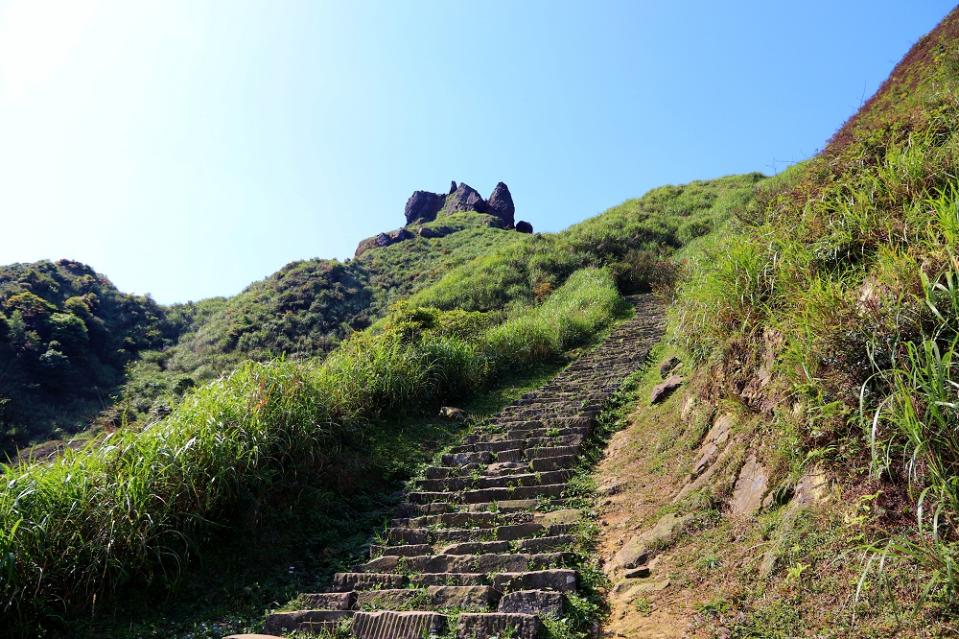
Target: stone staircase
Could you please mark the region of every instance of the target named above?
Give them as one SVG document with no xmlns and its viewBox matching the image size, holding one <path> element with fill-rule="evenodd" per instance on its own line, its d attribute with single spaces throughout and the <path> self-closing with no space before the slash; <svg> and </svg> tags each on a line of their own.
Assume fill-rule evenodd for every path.
<svg viewBox="0 0 959 639">
<path fill-rule="evenodd" d="M 562 616 L 567 593 L 576 592 L 579 578 L 572 566 L 573 533 L 581 517 L 580 510 L 565 507 L 564 490 L 580 461 L 580 454 L 597 416 L 626 376 L 641 367 L 662 331 L 662 310 L 648 294 L 629 298 L 637 314 L 617 326 L 603 343 L 570 365 L 545 385 L 509 405 L 487 423 L 476 426 L 461 444 L 444 454 L 418 479 L 384 534 L 370 546 L 370 559 L 345 573 L 337 573 L 328 592 L 301 595 L 298 600 L 308 609 L 270 614 L 264 629 L 273 635 L 297 631 L 321 634 L 345 633 L 360 639 L 421 639 L 428 636 L 453 635 L 465 639 L 481 639 L 493 636 L 532 639 L 540 634 L 544 615 Z"/>
</svg>

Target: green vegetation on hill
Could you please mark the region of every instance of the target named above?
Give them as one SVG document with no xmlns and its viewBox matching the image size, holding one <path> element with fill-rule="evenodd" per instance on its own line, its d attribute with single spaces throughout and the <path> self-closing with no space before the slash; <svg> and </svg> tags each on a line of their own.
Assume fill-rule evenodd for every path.
<svg viewBox="0 0 959 639">
<path fill-rule="evenodd" d="M 486 214 L 460 213 L 444 216 L 441 221 L 422 225 L 431 228 L 440 226 L 456 231 L 442 238 L 414 238 L 398 244 L 368 250 L 359 258 L 345 262 L 315 259 L 291 263 L 270 277 L 255 283 L 232 299 L 200 301 L 196 320 L 174 346 L 145 354 L 130 367 L 121 402 L 128 418 L 156 417 L 177 403 L 184 390 L 230 372 L 246 360 L 265 361 L 278 357 L 306 358 L 326 354 L 353 332 L 363 329 L 385 314 L 390 304 L 435 281 L 448 270 L 497 247 L 528 241 L 529 236 L 491 227 Z"/>
<path fill-rule="evenodd" d="M 1 594 L 7 616 L 28 624 L 83 610 L 129 584 L 170 584 L 188 558 L 200 554 L 214 531 L 242 516 L 251 501 L 259 503 L 304 481 L 316 483 L 343 472 L 362 473 L 383 466 L 403 467 L 404 461 L 381 449 L 363 459 L 331 452 L 360 450 L 398 415 L 433 411 L 439 402 L 460 401 L 518 371 L 561 360 L 568 350 L 593 339 L 622 309 L 619 291 L 645 290 L 669 278 L 669 259 L 688 241 L 724 224 L 734 208 L 748 200 L 761 175 L 748 175 L 659 189 L 560 234 L 532 236 L 490 228 L 469 214 L 445 216 L 436 224 L 462 224 L 464 229 L 440 239 L 419 238 L 371 251 L 348 263 L 310 262 L 293 265 L 231 300 L 213 300 L 171 309 L 187 319 L 180 343 L 164 352 L 149 353 L 133 366 L 127 391 L 169 389 L 170 379 L 188 394 L 167 416 L 157 412 L 148 426 L 127 428 L 50 461 L 7 468 L 0 496 L 0 556 L 6 557 Z M 333 346 L 312 334 L 315 326 L 347 338 L 325 356 L 240 363 L 236 372 L 201 385 L 192 375 L 225 351 L 238 359 L 211 365 L 210 374 L 241 361 L 240 344 L 266 359 L 281 342 L 301 355 Z M 354 331 L 389 306 L 391 312 L 364 331 Z M 323 304 L 347 305 L 361 301 L 329 316 Z M 258 333 L 266 321 L 278 334 Z"/>
<path fill-rule="evenodd" d="M 170 415 L 145 430 L 120 430 L 105 442 L 65 452 L 53 461 L 6 468 L 0 493 L 0 575 L 0 604 L 8 616 L 24 624 L 78 610 L 130 583 L 148 584 L 172 579 L 193 550 L 202 546 L 217 524 L 228 524 L 253 500 L 261 500 L 304 475 L 317 484 L 334 478 L 349 463 L 351 472 L 366 473 L 356 462 L 337 457 L 335 450 L 362 450 L 384 425 L 377 418 L 435 408 L 440 402 L 463 399 L 501 378 L 557 358 L 592 337 L 624 309 L 610 273 L 586 268 L 575 274 L 541 306 L 508 315 L 418 308 L 402 308 L 376 330 L 357 335 L 324 361 L 247 363 L 231 376 L 193 391 Z M 367 464 L 381 464 L 391 460 L 374 459 Z"/>
<path fill-rule="evenodd" d="M 545 297 L 574 271 L 587 266 L 608 266 L 614 271 L 621 289 L 628 292 L 645 290 L 667 282 L 675 269 L 669 259 L 680 249 L 695 239 L 725 225 L 730 216 L 748 203 L 755 187 L 765 178 L 760 174 L 754 173 L 655 189 L 640 198 L 632 199 L 559 233 L 535 235 L 527 242 L 499 247 L 477 259 L 452 270 L 434 285 L 413 295 L 410 303 L 439 307 L 485 310 L 515 303 L 526 304 Z"/>
<path fill-rule="evenodd" d="M 13 446 L 56 433 L 61 428 L 71 430 L 79 423 L 84 423 L 102 410 L 124 379 L 124 367 L 146 350 L 163 348 L 173 344 L 191 319 L 181 313 L 168 313 L 149 298 L 120 293 L 108 280 L 85 265 L 66 260 L 0 267 L 0 450 L 11 450 Z"/>
<path fill-rule="evenodd" d="M 878 93 L 838 134 L 823 153 L 764 184 L 753 205 L 729 234 L 711 239 L 680 289 L 673 325 L 675 338 L 695 359 L 717 396 L 742 403 L 765 417 L 795 471 L 809 460 L 824 458 L 854 495 L 869 490 L 876 504 L 866 509 L 870 530 L 861 542 L 887 557 L 866 567 L 889 567 L 892 556 L 924 569 L 928 588 L 923 600 L 952 609 L 959 586 L 959 448 L 955 430 L 959 419 L 959 201 L 959 11 L 954 11 L 907 55 Z M 859 587 L 868 591 L 883 583 L 883 576 L 867 570 Z"/>
</svg>

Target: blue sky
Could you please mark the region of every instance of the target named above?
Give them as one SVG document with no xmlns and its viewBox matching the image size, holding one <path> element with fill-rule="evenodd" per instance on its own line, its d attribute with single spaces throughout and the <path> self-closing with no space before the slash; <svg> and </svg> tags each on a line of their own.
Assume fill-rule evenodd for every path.
<svg viewBox="0 0 959 639">
<path fill-rule="evenodd" d="M 952 8 L 946 1 L 757 2 L 382 1 L 101 1 L 0 0 L 0 212 L 0 263 L 67 257 L 87 262 L 127 291 L 150 294 L 166 303 L 234 293 L 296 258 L 350 256 L 359 239 L 400 226 L 405 200 L 414 189 L 445 190 L 451 179 L 468 182 L 485 195 L 501 179 L 512 189 L 518 216 L 549 232 L 560 229 L 655 186 L 748 171 L 774 172 L 813 154 L 877 87 L 909 47 Z"/>
</svg>

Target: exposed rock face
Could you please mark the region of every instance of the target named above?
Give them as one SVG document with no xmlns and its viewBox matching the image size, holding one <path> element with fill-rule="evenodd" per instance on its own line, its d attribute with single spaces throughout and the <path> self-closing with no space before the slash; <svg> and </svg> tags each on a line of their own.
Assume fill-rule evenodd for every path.
<svg viewBox="0 0 959 639">
<path fill-rule="evenodd" d="M 375 247 L 384 247 L 413 238 L 413 234 L 405 228 L 401 228 L 387 233 L 380 233 L 373 237 L 365 239 L 359 243 L 355 252 L 354 257 L 358 257 L 363 253 L 368 250 Z"/>
<path fill-rule="evenodd" d="M 653 388 L 651 394 L 650 403 L 654 405 L 660 403 L 670 396 L 683 382 L 683 378 L 674 374 Z"/>
<path fill-rule="evenodd" d="M 407 224 L 418 222 L 428 222 L 435 219 L 439 211 L 443 208 L 447 196 L 426 191 L 415 191 L 407 201 L 404 212 Z"/>
<path fill-rule="evenodd" d="M 515 224 L 515 229 L 517 232 L 530 234 L 533 233 L 533 226 L 529 222 L 525 221 L 520 221 Z"/>
<path fill-rule="evenodd" d="M 735 484 L 733 496 L 729 503 L 729 510 L 735 515 L 750 515 L 759 510 L 763 499 L 768 489 L 768 472 L 753 453 L 746 461 Z"/>
<path fill-rule="evenodd" d="M 464 183 L 460 183 L 458 187 L 446 197 L 444 208 L 448 212 L 470 211 L 481 212 L 486 212 L 486 203 L 476 190 Z"/>
<path fill-rule="evenodd" d="M 487 212 L 496 217 L 501 221 L 503 226 L 508 228 L 513 226 L 515 209 L 511 195 L 505 183 L 499 182 L 495 187 L 487 202 Z M 530 225 L 530 233 L 532 228 Z"/>
</svg>

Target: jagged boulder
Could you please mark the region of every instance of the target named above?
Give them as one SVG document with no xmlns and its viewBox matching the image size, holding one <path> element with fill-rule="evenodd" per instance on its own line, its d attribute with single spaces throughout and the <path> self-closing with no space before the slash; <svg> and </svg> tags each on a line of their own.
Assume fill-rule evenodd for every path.
<svg viewBox="0 0 959 639">
<path fill-rule="evenodd" d="M 446 196 L 439 194 L 426 191 L 415 191 L 407 201 L 404 212 L 407 224 L 411 224 L 415 222 L 428 222 L 434 220 L 439 212 L 443 207 L 446 201 Z"/>
<path fill-rule="evenodd" d="M 463 211 L 486 212 L 486 202 L 475 189 L 464 183 L 460 183 L 456 189 L 446 197 L 444 209 L 448 213 Z"/>
<path fill-rule="evenodd" d="M 375 236 L 366 239 L 360 242 L 355 252 L 354 257 L 358 257 L 371 248 L 389 246 L 415 237 L 410 231 L 405 228 L 401 228 L 396 230 L 385 233 L 380 233 Z"/>
<path fill-rule="evenodd" d="M 514 226 L 514 221 L 515 207 L 507 185 L 502 182 L 498 182 L 486 203 L 486 212 L 499 219 L 503 227 L 510 228 Z M 530 233 L 532 228 L 530 225 Z"/>
<path fill-rule="evenodd" d="M 517 232 L 530 234 L 533 233 L 533 228 L 532 224 L 526 221 L 520 221 L 515 224 L 515 229 Z"/>
</svg>

